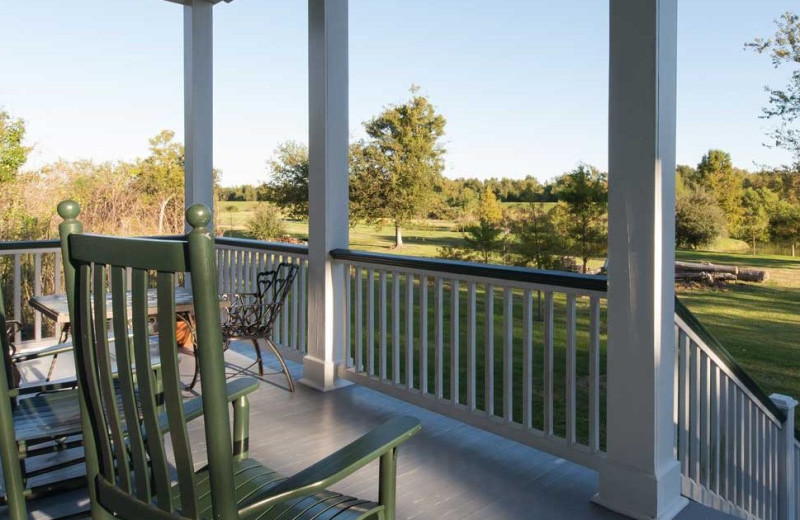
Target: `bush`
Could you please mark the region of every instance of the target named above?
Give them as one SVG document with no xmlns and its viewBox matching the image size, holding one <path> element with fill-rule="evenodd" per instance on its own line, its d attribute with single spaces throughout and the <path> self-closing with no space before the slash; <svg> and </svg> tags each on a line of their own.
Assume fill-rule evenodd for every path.
<svg viewBox="0 0 800 520">
<path fill-rule="evenodd" d="M 282 237 L 286 234 L 280 211 L 274 206 L 268 203 L 261 203 L 256 208 L 253 215 L 248 221 L 246 225 L 248 234 L 254 239 L 263 240 L 273 240 Z"/>
<path fill-rule="evenodd" d="M 719 206 L 714 196 L 702 189 L 698 189 L 679 196 L 676 201 L 676 247 L 695 249 L 699 247 L 707 246 L 726 232 L 726 221 L 725 214 Z"/>
</svg>

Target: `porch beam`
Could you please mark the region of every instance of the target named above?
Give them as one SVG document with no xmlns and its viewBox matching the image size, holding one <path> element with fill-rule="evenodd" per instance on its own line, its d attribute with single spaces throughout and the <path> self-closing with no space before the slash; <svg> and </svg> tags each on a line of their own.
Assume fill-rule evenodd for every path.
<svg viewBox="0 0 800 520">
<path fill-rule="evenodd" d="M 609 145 L 609 259 L 607 393 L 607 459 L 601 467 L 597 503 L 634 519 L 672 519 L 688 502 L 681 495 L 680 468 L 674 452 L 675 428 L 673 419 L 675 342 L 674 337 L 674 250 L 677 0 L 610 0 Z"/>
<path fill-rule="evenodd" d="M 208 0 L 184 0 L 184 55 L 184 113 L 185 147 L 185 208 L 200 202 L 213 210 L 213 7 L 214 3 Z"/>
<path fill-rule="evenodd" d="M 337 378 L 336 367 L 342 361 L 345 342 L 345 316 L 343 266 L 335 265 L 329 253 L 334 249 L 349 247 L 348 136 L 348 0 L 308 0 L 309 102 L 309 259 L 308 282 L 309 313 L 308 328 L 308 348 L 303 365 L 303 377 L 300 382 L 322 391 L 328 391 L 347 383 Z"/>
</svg>

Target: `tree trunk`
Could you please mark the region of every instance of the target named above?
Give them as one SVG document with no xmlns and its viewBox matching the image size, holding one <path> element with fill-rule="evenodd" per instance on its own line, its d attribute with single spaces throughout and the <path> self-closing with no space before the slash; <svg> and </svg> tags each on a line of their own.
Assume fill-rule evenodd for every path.
<svg viewBox="0 0 800 520">
<path fill-rule="evenodd" d="M 753 237 L 753 256 L 756 256 L 756 239 L 757 238 Z"/>
<path fill-rule="evenodd" d="M 587 273 L 588 263 L 588 257 L 587 259 L 586 257 L 582 259 L 582 273 L 585 274 Z"/>
<path fill-rule="evenodd" d="M 158 226 L 158 234 L 161 235 L 163 234 L 163 227 L 165 216 L 166 208 L 168 204 L 173 197 L 171 196 L 165 200 L 161 202 L 160 208 Z"/>
<path fill-rule="evenodd" d="M 791 246 L 791 256 L 794 257 L 796 256 L 796 244 L 793 242 Z"/>
<path fill-rule="evenodd" d="M 400 226 L 396 224 L 395 227 L 395 242 L 394 247 L 397 248 L 402 248 L 403 246 L 402 231 Z"/>
</svg>

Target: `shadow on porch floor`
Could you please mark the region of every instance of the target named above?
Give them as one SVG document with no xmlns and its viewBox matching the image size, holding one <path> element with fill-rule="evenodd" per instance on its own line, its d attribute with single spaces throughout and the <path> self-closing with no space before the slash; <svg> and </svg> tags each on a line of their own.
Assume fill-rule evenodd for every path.
<svg viewBox="0 0 800 520">
<path fill-rule="evenodd" d="M 289 475 L 320 459 L 391 416 L 402 414 L 414 415 L 423 422 L 423 431 L 401 448 L 398 469 L 398 519 L 611 519 L 624 518 L 589 502 L 597 487 L 597 475 L 594 471 L 356 385 L 323 395 L 300 384 L 294 394 L 284 391 L 283 375 L 265 376 L 266 381 L 251 399 L 251 455 L 284 474 Z M 377 463 L 367 467 L 332 489 L 367 499 L 377 499 Z M 52 513 L 72 509 L 85 500 L 85 493 L 77 492 L 49 498 L 38 503 L 43 510 Z M 680 520 L 731 518 L 693 503 L 678 516 Z M 245 366 L 253 348 L 243 345 L 226 356 L 232 365 Z M 202 422 L 192 423 L 190 434 L 197 439 L 197 450 L 203 451 Z M 302 366 L 289 362 L 296 380 L 301 376 Z M 277 363 L 269 354 L 265 359 L 271 370 L 277 370 Z M 48 518 L 43 514 L 35 514 L 34 518 Z M 5 511 L 0 509 L 0 518 L 5 518 Z"/>
</svg>

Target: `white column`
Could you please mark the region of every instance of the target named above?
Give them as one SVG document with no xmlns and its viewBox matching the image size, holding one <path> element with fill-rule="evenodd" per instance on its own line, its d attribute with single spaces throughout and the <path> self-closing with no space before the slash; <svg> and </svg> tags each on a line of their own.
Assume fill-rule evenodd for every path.
<svg viewBox="0 0 800 520">
<path fill-rule="evenodd" d="M 184 109 L 185 131 L 185 208 L 201 202 L 213 210 L 213 4 L 208 0 L 187 0 L 184 9 Z"/>
<path fill-rule="evenodd" d="M 301 383 L 325 391 L 336 388 L 341 382 L 336 377 L 336 367 L 342 360 L 345 329 L 343 268 L 333 263 L 329 253 L 332 249 L 349 247 L 348 138 L 348 0 L 309 0 L 309 258 L 308 281 L 309 314 L 308 327 L 308 351 L 303 363 L 304 373 Z"/>
<path fill-rule="evenodd" d="M 778 481 L 779 485 L 778 494 L 778 520 L 794 520 L 796 516 L 795 505 L 797 489 L 797 483 L 795 477 L 795 409 L 798 403 L 793 397 L 773 393 L 770 398 L 777 407 L 787 415 L 779 434 L 778 459 Z"/>
<path fill-rule="evenodd" d="M 674 337 L 674 234 L 677 0 L 610 0 L 609 147 L 609 275 L 607 389 L 607 458 L 601 469 L 597 503 L 632 518 L 673 518 L 688 502 L 681 495 L 681 472 L 674 453 L 673 397 L 675 344 Z"/>
</svg>

